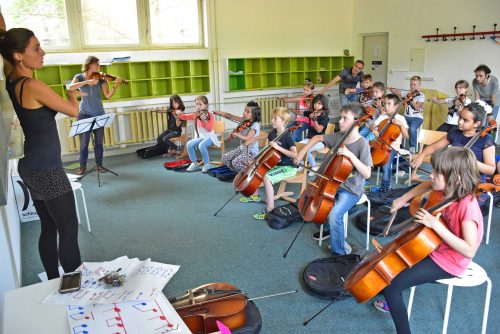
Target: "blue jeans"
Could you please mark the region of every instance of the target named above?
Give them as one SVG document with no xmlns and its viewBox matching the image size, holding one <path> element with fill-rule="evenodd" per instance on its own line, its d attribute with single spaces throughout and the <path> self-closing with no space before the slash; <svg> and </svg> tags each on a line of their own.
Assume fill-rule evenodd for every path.
<svg viewBox="0 0 500 334">
<path fill-rule="evenodd" d="M 496 105 L 498 106 L 493 107 L 492 113 L 492 117 L 496 120 L 500 107 L 500 106 Z"/>
<path fill-rule="evenodd" d="M 209 160 L 208 147 L 214 144 L 210 138 L 195 138 L 187 142 L 187 148 L 189 156 L 189 159 L 193 162 L 197 162 L 197 158 L 195 150 L 197 146 L 202 156 L 202 159 L 205 165 L 209 163 Z"/>
<path fill-rule="evenodd" d="M 95 161 L 98 166 L 102 165 L 103 157 L 103 146 L 104 128 L 99 128 L 92 131 L 94 148 Z M 90 141 L 91 131 L 80 134 L 80 155 L 79 160 L 80 166 L 84 167 L 87 165 L 88 155 L 88 146 Z M 80 113 L 78 116 L 78 120 L 90 118 L 95 116 L 91 116 L 84 114 Z"/>
<path fill-rule="evenodd" d="M 328 216 L 327 223 L 328 221 L 328 228 L 325 226 L 324 228 L 330 231 L 331 250 L 335 253 L 341 255 L 345 255 L 344 240 L 344 226 L 343 217 L 346 212 L 350 209 L 359 201 L 360 197 L 340 187 L 337 191 L 335 198 L 335 203 Z"/>
<path fill-rule="evenodd" d="M 423 118 L 404 116 L 409 127 L 409 145 L 410 149 L 412 147 L 416 149 L 417 143 L 417 131 L 423 122 Z"/>
<path fill-rule="evenodd" d="M 319 142 L 317 143 L 311 147 L 307 153 L 307 159 L 311 167 L 315 167 L 316 165 L 316 163 L 314 157 L 312 153 L 315 151 L 325 147 L 325 145 L 321 142 Z M 302 141 L 300 142 L 302 143 L 308 143 L 310 139 L 308 138 Z"/>
<path fill-rule="evenodd" d="M 352 94 L 346 95 L 342 92 L 339 91 L 340 102 L 341 106 L 343 106 L 347 104 L 352 103 L 358 102 L 358 98 L 357 100 L 358 95 L 356 94 Z"/>
<path fill-rule="evenodd" d="M 293 122 L 289 124 L 288 128 L 289 128 L 296 125 L 302 125 L 302 126 L 294 131 L 293 130 L 292 136 L 292 140 L 295 142 L 299 142 L 304 139 L 303 138 L 305 134 L 305 133 L 310 127 L 310 125 L 304 122 L 296 123 L 297 122 Z"/>
<path fill-rule="evenodd" d="M 396 156 L 396 151 L 392 150 L 391 151 L 390 156 L 388 162 L 382 167 L 383 169 L 383 175 L 382 180 L 381 187 L 387 189 L 391 187 L 392 166 L 393 161 Z"/>
</svg>

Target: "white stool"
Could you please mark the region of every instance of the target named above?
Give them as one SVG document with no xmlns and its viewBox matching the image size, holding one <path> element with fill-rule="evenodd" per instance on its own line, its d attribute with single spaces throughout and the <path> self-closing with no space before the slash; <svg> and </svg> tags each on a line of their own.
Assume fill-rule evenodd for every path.
<svg viewBox="0 0 500 334">
<path fill-rule="evenodd" d="M 371 203 L 367 196 L 364 193 L 356 204 L 357 205 L 362 204 L 366 202 L 368 203 L 367 208 L 367 223 L 366 242 L 366 250 L 370 249 L 369 248 L 370 230 L 370 219 L 371 207 Z M 348 237 L 347 236 L 348 216 L 348 212 L 346 212 L 343 217 L 344 229 L 344 238 Z M 322 242 L 323 232 L 323 225 L 325 224 L 321 224 L 320 228 L 320 232 L 319 245 L 321 246 Z"/>
<path fill-rule="evenodd" d="M 409 172 L 409 177 L 408 186 L 411 186 L 411 172 L 412 174 L 411 165 L 412 157 L 411 153 L 407 150 L 403 149 L 398 149 L 399 153 L 397 153 L 395 157 L 396 161 L 396 166 L 395 181 L 396 185 L 398 183 L 399 175 L 399 157 L 402 156 L 408 156 L 409 164 L 409 168 L 408 166 Z M 377 170 L 376 186 L 380 185 L 379 184 L 379 176 L 381 167 L 378 167 Z"/>
<path fill-rule="evenodd" d="M 81 224 L 80 215 L 79 211 L 77 198 L 76 193 L 77 190 L 80 190 L 81 193 L 84 210 L 87 223 L 88 231 L 91 232 L 90 222 L 89 220 L 88 213 L 84 191 L 82 187 L 82 184 L 77 182 L 70 182 L 74 195 L 75 199 L 75 203 L 77 214 L 79 224 Z"/>
<path fill-rule="evenodd" d="M 482 267 L 475 263 L 471 262 L 463 275 L 454 278 L 438 280 L 435 282 L 448 285 L 448 289 L 446 305 L 442 333 L 444 334 L 447 332 L 447 328 L 452 295 L 454 286 L 471 287 L 482 285 L 485 281 L 487 283 L 482 325 L 482 329 L 481 333 L 485 334 L 486 332 L 491 292 L 491 287 L 492 283 L 486 272 Z M 410 319 L 415 287 L 412 287 L 410 293 L 408 305 L 408 319 Z"/>
</svg>

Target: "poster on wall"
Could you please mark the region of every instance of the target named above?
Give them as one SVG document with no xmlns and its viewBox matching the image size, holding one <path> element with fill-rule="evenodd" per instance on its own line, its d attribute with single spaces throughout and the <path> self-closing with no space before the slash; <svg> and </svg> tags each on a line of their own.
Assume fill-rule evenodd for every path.
<svg viewBox="0 0 500 334">
<path fill-rule="evenodd" d="M 16 204 L 20 219 L 21 222 L 26 222 L 36 220 L 40 219 L 39 218 L 36 211 L 29 191 L 19 176 L 11 175 L 12 183 L 14 191 Z"/>
</svg>

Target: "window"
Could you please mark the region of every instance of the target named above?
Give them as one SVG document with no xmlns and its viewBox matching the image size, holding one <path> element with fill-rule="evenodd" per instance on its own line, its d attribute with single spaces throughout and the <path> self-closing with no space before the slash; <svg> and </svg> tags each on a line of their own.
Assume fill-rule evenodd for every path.
<svg viewBox="0 0 500 334">
<path fill-rule="evenodd" d="M 120 44 L 124 45 L 139 44 L 138 20 L 136 0 L 81 0 L 82 17 L 84 37 L 84 45 L 103 45 L 113 47 Z"/>
<path fill-rule="evenodd" d="M 154 44 L 186 44 L 197 45 L 201 44 L 201 28 L 199 4 L 199 0 L 149 0 L 149 6 L 151 30 L 151 42 Z"/>
<path fill-rule="evenodd" d="M 40 41 L 43 48 L 53 49 L 56 48 L 68 48 L 70 44 L 65 2 L 64 0 L 33 0 L 31 1 L 21 0 L 2 1 L 2 12 L 6 22 L 7 29 L 14 27 L 25 27 L 35 32 L 36 36 Z"/>
</svg>

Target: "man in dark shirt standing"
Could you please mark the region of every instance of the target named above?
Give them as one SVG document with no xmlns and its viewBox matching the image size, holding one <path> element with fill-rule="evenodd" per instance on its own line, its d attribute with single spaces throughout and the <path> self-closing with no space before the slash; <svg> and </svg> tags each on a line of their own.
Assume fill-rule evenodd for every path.
<svg viewBox="0 0 500 334">
<path fill-rule="evenodd" d="M 356 60 L 353 67 L 349 68 L 345 68 L 319 91 L 319 93 L 324 94 L 329 88 L 335 84 L 340 81 L 339 88 L 339 92 L 341 107 L 351 102 L 357 102 L 357 95 L 355 94 L 346 95 L 344 91 L 348 88 L 355 88 L 361 81 L 364 75 L 363 70 L 364 66 L 364 62 L 361 60 Z"/>
</svg>

